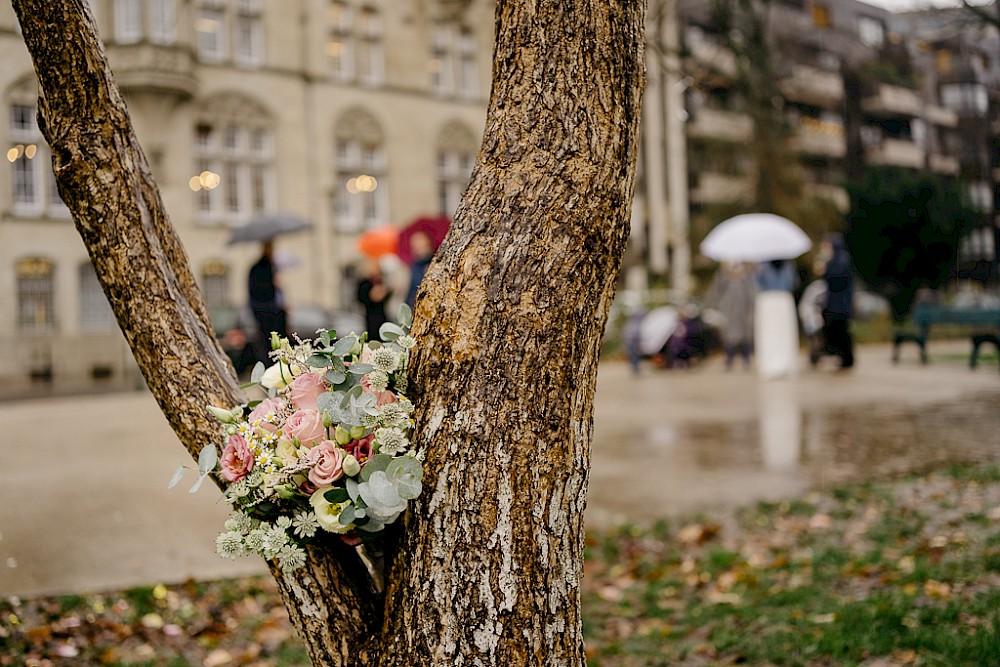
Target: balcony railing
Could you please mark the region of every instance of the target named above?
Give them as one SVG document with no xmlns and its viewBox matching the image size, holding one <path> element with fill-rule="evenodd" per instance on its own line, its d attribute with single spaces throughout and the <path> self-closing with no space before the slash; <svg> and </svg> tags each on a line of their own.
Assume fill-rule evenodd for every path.
<svg viewBox="0 0 1000 667">
<path fill-rule="evenodd" d="M 748 198 L 751 193 L 752 183 L 751 179 L 745 176 L 735 176 L 712 172 L 701 172 L 697 178 L 697 184 L 690 193 L 691 202 L 702 204 L 723 203 L 739 201 Z"/>
<path fill-rule="evenodd" d="M 708 108 L 701 108 L 694 113 L 687 124 L 688 136 L 694 138 L 709 139 L 734 142 L 745 142 L 750 138 L 752 127 L 752 119 L 745 114 Z"/>
<path fill-rule="evenodd" d="M 896 116 L 917 117 L 921 116 L 923 106 L 919 96 L 916 91 L 899 86 L 888 84 L 879 84 L 876 93 L 867 97 L 862 100 L 862 110 L 870 114 L 878 116 Z"/>
<path fill-rule="evenodd" d="M 116 82 L 124 88 L 135 90 L 152 90 L 173 94 L 183 98 L 190 98 L 195 94 L 197 87 L 193 57 L 190 49 L 177 46 L 166 46 L 147 43 L 125 45 L 109 45 L 108 49 L 109 59 L 114 69 Z"/>
<path fill-rule="evenodd" d="M 960 169 L 960 163 L 957 157 L 939 154 L 931 154 L 928 158 L 929 166 L 932 171 L 936 173 L 955 176 L 959 175 Z"/>
<path fill-rule="evenodd" d="M 801 153 L 836 158 L 843 158 L 846 153 L 846 147 L 844 127 L 838 124 L 816 120 L 803 118 L 793 142 L 794 149 Z"/>
<path fill-rule="evenodd" d="M 931 123 L 940 126 L 953 128 L 957 126 L 958 122 L 958 116 L 956 112 L 945 107 L 934 105 L 930 105 L 926 107 L 926 119 Z"/>
<path fill-rule="evenodd" d="M 885 138 L 878 144 L 865 148 L 865 155 L 867 163 L 876 165 L 905 167 L 917 169 L 923 168 L 925 156 L 924 150 L 911 141 L 897 139 Z"/>
<path fill-rule="evenodd" d="M 848 193 L 844 188 L 832 185 L 819 183 L 803 183 L 803 190 L 805 194 L 818 198 L 827 200 L 833 203 L 840 212 L 847 212 L 850 207 L 850 199 Z"/>
<path fill-rule="evenodd" d="M 790 75 L 778 82 L 778 89 L 790 100 L 807 103 L 826 108 L 834 106 L 842 102 L 844 97 L 843 81 L 840 74 L 805 65 L 797 64 L 792 66 Z"/>
</svg>

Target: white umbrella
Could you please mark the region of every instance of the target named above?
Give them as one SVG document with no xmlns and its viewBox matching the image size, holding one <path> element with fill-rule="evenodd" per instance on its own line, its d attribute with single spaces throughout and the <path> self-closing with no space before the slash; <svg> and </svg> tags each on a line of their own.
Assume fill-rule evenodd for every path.
<svg viewBox="0 0 1000 667">
<path fill-rule="evenodd" d="M 808 251 L 812 246 L 812 242 L 800 228 L 785 218 L 771 214 L 761 213 L 737 215 L 720 223 L 706 237 L 700 246 L 701 253 L 707 257 L 720 261 L 745 262 L 761 262 L 773 260 L 792 259 Z"/>
<path fill-rule="evenodd" d="M 640 320 L 638 350 L 644 355 L 650 355 L 659 352 L 676 329 L 678 324 L 678 314 L 676 308 L 665 306 L 650 311 Z"/>
</svg>

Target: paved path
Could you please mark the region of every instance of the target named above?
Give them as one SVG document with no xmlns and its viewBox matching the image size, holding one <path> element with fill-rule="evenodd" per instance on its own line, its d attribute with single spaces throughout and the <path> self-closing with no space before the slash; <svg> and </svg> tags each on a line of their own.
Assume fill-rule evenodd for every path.
<svg viewBox="0 0 1000 667">
<path fill-rule="evenodd" d="M 886 347 L 863 348 L 854 372 L 806 371 L 798 379 L 760 383 L 752 373 L 726 373 L 715 360 L 693 371 L 648 371 L 634 379 L 624 364 L 604 363 L 599 376 L 588 524 L 603 525 L 627 519 L 644 520 L 690 510 L 802 492 L 817 485 L 816 467 L 835 482 L 858 473 L 835 443 L 830 456 L 823 441 L 825 431 L 854 415 L 870 414 L 873 404 L 894 409 L 897 420 L 965 403 L 966 396 L 989 396 L 993 407 L 1000 398 L 1000 374 L 992 364 L 971 373 L 960 361 L 891 367 Z M 188 495 L 185 484 L 168 491 L 165 484 L 184 454 L 151 397 L 145 391 L 0 403 L 0 416 L 5 432 L 0 461 L 0 595 L 96 591 L 157 582 L 176 582 L 188 577 L 214 578 L 264 572 L 263 563 L 255 559 L 221 560 L 214 554 L 214 539 L 228 511 L 213 486 Z M 980 443 L 962 458 L 998 456 L 996 409 L 992 407 L 960 419 L 976 423 Z"/>
</svg>

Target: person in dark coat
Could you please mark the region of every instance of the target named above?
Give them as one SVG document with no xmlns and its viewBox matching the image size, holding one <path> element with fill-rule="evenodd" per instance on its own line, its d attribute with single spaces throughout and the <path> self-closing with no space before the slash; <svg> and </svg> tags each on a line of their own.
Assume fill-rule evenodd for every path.
<svg viewBox="0 0 1000 667">
<path fill-rule="evenodd" d="M 827 295 L 823 313 L 825 348 L 826 353 L 840 356 L 842 368 L 850 368 L 854 365 L 853 342 L 850 330 L 850 321 L 853 315 L 853 305 L 854 289 L 851 268 L 851 258 L 840 235 L 831 235 L 824 240 L 821 246 L 821 257 L 826 260 L 823 278 L 827 286 Z"/>
<path fill-rule="evenodd" d="M 258 338 L 254 347 L 254 355 L 257 360 L 267 363 L 270 346 L 270 336 L 273 331 L 281 337 L 287 337 L 287 313 L 283 295 L 277 280 L 277 269 L 273 257 L 273 241 L 267 239 L 262 246 L 262 254 L 259 260 L 251 267 L 248 278 L 249 305 L 258 326 Z"/>
<path fill-rule="evenodd" d="M 412 309 L 414 305 L 419 286 L 433 257 L 434 249 L 431 239 L 426 233 L 418 232 L 411 237 L 410 242 L 414 260 L 410 270 L 410 281 L 405 303 Z"/>
<path fill-rule="evenodd" d="M 366 327 L 368 334 L 369 340 L 381 340 L 379 332 L 381 326 L 387 322 L 385 307 L 392 293 L 385 283 L 378 260 L 372 259 L 368 263 L 364 277 L 359 281 L 357 298 L 365 309 Z"/>
</svg>

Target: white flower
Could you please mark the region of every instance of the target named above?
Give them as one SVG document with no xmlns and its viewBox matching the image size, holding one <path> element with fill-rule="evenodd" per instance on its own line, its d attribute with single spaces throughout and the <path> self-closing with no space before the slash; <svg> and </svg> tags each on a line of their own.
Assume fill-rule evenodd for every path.
<svg viewBox="0 0 1000 667">
<path fill-rule="evenodd" d="M 319 525 L 314 514 L 310 512 L 303 511 L 296 514 L 292 522 L 295 534 L 303 538 L 309 538 L 314 536 Z"/>
<path fill-rule="evenodd" d="M 243 555 L 243 537 L 239 532 L 231 531 L 219 534 L 216 540 L 216 547 L 218 555 L 222 557 L 234 558 L 238 555 Z"/>
<path fill-rule="evenodd" d="M 239 511 L 233 511 L 225 522 L 224 526 L 227 530 L 241 533 L 245 533 L 249 531 L 251 527 L 251 518 L 244 513 Z"/>
<path fill-rule="evenodd" d="M 285 516 L 279 516 L 274 523 L 275 526 L 284 530 L 292 525 L 292 518 Z"/>
<path fill-rule="evenodd" d="M 387 346 L 383 346 L 375 350 L 371 359 L 371 365 L 377 370 L 387 373 L 391 373 L 399 367 L 399 354 L 394 350 Z"/>
<path fill-rule="evenodd" d="M 403 431 L 397 428 L 380 428 L 375 433 L 375 440 L 378 444 L 378 452 L 393 456 L 402 453 L 408 447 L 409 443 Z"/>
<path fill-rule="evenodd" d="M 266 531 L 263 538 L 262 547 L 262 551 L 266 558 L 275 558 L 278 554 L 289 542 L 289 538 L 287 533 L 284 528 L 273 526 Z"/>
<path fill-rule="evenodd" d="M 300 547 L 293 544 L 287 544 L 278 552 L 277 556 L 281 569 L 288 571 L 293 571 L 303 566 L 306 560 L 306 552 Z"/>
<path fill-rule="evenodd" d="M 375 369 L 366 375 L 369 385 L 374 392 L 381 392 L 387 389 L 389 380 L 388 375 L 385 371 Z"/>
<path fill-rule="evenodd" d="M 408 420 L 409 409 L 412 409 L 412 404 L 400 402 L 383 404 L 379 409 L 379 413 L 376 418 L 377 423 L 385 427 L 393 427 L 403 429 L 408 425 L 409 419 Z"/>
<path fill-rule="evenodd" d="M 315 491 L 310 498 L 310 502 L 314 510 L 319 527 L 330 532 L 342 534 L 348 532 L 354 528 L 354 524 L 342 525 L 339 520 L 340 515 L 345 508 L 351 504 L 350 500 L 340 503 L 330 503 L 325 499 L 324 494 L 333 488 L 330 484 Z"/>
<path fill-rule="evenodd" d="M 283 362 L 279 362 L 266 369 L 260 380 L 260 384 L 269 389 L 282 389 L 292 382 L 296 373 L 293 368 Z"/>
<path fill-rule="evenodd" d="M 245 547 L 246 551 L 256 553 L 262 552 L 266 533 L 264 529 L 260 528 L 257 528 L 250 531 L 248 535 L 245 538 Z"/>
<path fill-rule="evenodd" d="M 400 337 L 396 340 L 396 344 L 397 344 L 405 350 L 413 349 L 416 344 L 416 339 L 409 335 L 405 335 Z"/>
</svg>

